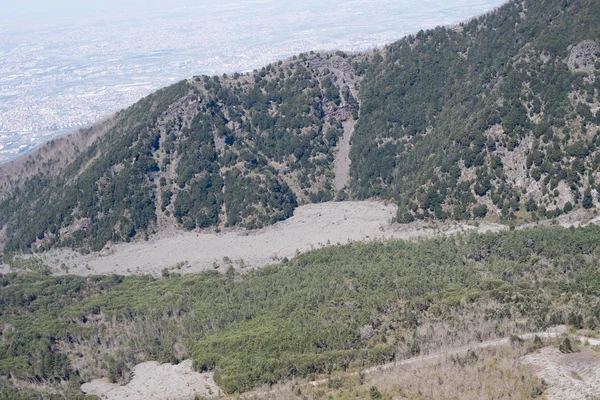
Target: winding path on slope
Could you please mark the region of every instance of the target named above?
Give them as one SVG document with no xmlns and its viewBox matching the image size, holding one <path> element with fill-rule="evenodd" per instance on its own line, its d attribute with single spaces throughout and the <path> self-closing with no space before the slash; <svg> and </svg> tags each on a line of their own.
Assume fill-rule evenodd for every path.
<svg viewBox="0 0 600 400">
<path fill-rule="evenodd" d="M 122 386 L 110 383 L 105 379 L 96 380 L 82 385 L 82 390 L 88 394 L 95 394 L 105 399 L 114 400 L 125 398 L 132 400 L 192 398 L 196 394 L 211 397 L 220 391 L 213 379 L 212 373 L 201 374 L 193 371 L 190 359 L 178 365 L 163 364 L 161 365 L 155 362 L 146 362 L 134 367 L 132 380 L 129 384 Z M 464 353 L 473 350 L 510 344 L 510 338 L 502 338 L 459 347 L 441 352 L 398 361 L 373 367 L 361 372 L 366 375 L 386 373 L 402 373 L 402 367 L 409 365 L 432 361 L 452 355 Z M 543 339 L 549 339 L 558 337 L 567 331 L 566 327 L 559 326 L 543 332 L 531 333 L 519 335 L 522 340 L 530 340 L 537 336 Z M 275 387 L 270 390 L 258 390 L 242 395 L 243 399 L 260 398 L 266 394 L 275 395 L 286 390 L 286 386 L 281 387 Z M 320 386 L 328 384 L 329 378 L 305 383 L 304 386 Z M 600 345 L 600 340 L 580 337 L 580 341 L 586 339 L 591 345 Z M 349 375 L 359 375 L 358 371 Z"/>
<path fill-rule="evenodd" d="M 451 349 L 426 355 L 397 361 L 372 367 L 363 371 L 350 373 L 349 376 L 355 376 L 361 374 L 368 375 L 372 375 L 384 373 L 399 374 L 404 373 L 403 368 L 408 365 L 418 364 L 441 359 L 445 357 L 462 354 L 474 350 L 506 345 L 510 345 L 510 338 L 500 338 L 458 347 Z M 527 333 L 516 335 L 523 340 L 532 340 L 537 336 L 541 339 L 554 339 L 559 337 L 567 332 L 566 326 L 557 326 L 548 329 L 544 332 Z M 276 395 L 289 389 L 283 385 L 278 387 L 274 387 L 270 390 L 259 389 L 254 392 L 244 394 L 241 398 L 248 399 L 259 399 L 267 395 Z M 554 388 L 554 382 L 549 382 L 550 399 L 562 400 L 571 398 L 568 392 L 564 398 L 562 391 L 560 396 L 555 396 L 556 388 Z M 600 346 L 600 339 L 591 338 L 580 336 L 576 336 L 575 338 L 592 346 Z M 326 386 L 331 379 L 328 378 L 303 383 L 301 386 Z M 532 365 L 539 361 L 537 357 L 531 357 L 539 353 L 534 353 L 521 359 L 524 363 Z M 557 373 L 554 369 L 552 377 L 556 379 L 560 378 L 564 379 L 567 374 L 568 376 L 570 371 L 560 371 Z M 547 363 L 556 363 L 556 353 L 549 358 L 545 353 L 546 357 L 542 359 Z M 542 352 L 547 350 L 557 352 L 560 357 L 561 353 L 556 349 L 544 348 Z M 543 378 L 547 378 L 543 369 L 539 375 Z"/>
</svg>

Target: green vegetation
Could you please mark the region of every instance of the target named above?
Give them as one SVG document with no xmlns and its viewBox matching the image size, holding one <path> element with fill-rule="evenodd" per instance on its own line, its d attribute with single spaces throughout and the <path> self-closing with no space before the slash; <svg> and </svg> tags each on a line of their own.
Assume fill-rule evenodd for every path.
<svg viewBox="0 0 600 400">
<path fill-rule="evenodd" d="M 85 150 L 65 169 L 54 176 L 41 172 L 25 182 L 22 188 L 0 197 L 0 227 L 7 227 L 6 251 L 44 250 L 56 246 L 98 251 L 111 242 L 127 241 L 156 231 L 157 216 L 162 215 L 187 230 L 224 226 L 240 226 L 253 229 L 290 217 L 299 202 L 332 200 L 334 194 L 332 188 L 335 145 L 343 132 L 342 122 L 356 113 L 357 103 L 350 92 L 349 83 L 342 82 L 329 67 L 351 69 L 343 52 L 323 58 L 317 54 L 305 55 L 285 63 L 277 63 L 250 74 L 231 77 L 199 77 L 181 82 L 157 92 L 118 114 L 109 125 L 108 132 Z"/>
<path fill-rule="evenodd" d="M 466 219 L 487 217 L 530 220 L 555 217 L 578 208 L 593 209 L 598 203 L 597 175 L 600 171 L 600 114 L 595 111 L 600 101 L 599 51 L 588 54 L 578 44 L 584 41 L 600 41 L 600 5 L 595 0 L 511 1 L 498 10 L 452 28 L 438 28 L 411 35 L 376 52 L 349 56 L 341 52 L 333 54 L 304 54 L 244 75 L 199 77 L 163 89 L 118 114 L 108 125 L 107 132 L 59 173 L 46 173 L 47 166 L 12 193 L 0 193 L 0 225 L 6 232 L 5 251 L 43 250 L 57 245 L 96 251 L 111 242 L 126 241 L 154 233 L 160 216 L 188 230 L 230 226 L 257 228 L 290 217 L 298 204 L 344 199 L 385 198 L 399 203 L 398 222 L 410 222 L 416 219 Z M 336 145 L 344 132 L 343 122 L 357 120 L 351 153 L 351 180 L 349 189 L 336 193 L 333 186 Z"/>
<path fill-rule="evenodd" d="M 583 41 L 600 39 L 600 5 L 592 0 L 576 1 L 511 1 L 497 11 L 452 28 L 438 28 L 410 36 L 386 47 L 382 52 L 354 66 L 363 75 L 361 112 L 352 149 L 352 186 L 358 198 L 381 197 L 397 200 L 401 205 L 398 216 L 399 222 L 408 222 L 415 218 L 467 219 L 486 215 L 476 206 L 484 199 L 494 204 L 489 211 L 504 218 L 515 218 L 527 200 L 536 204 L 527 211 L 540 217 L 555 217 L 566 211 L 562 204 L 577 205 L 583 201 L 583 207 L 592 208 L 594 199 L 589 190 L 596 189 L 594 176 L 600 166 L 597 149 L 600 115 L 590 112 L 590 105 L 597 103 L 600 71 L 594 68 L 584 71 L 567 65 L 568 49 Z M 554 191 L 562 182 L 568 191 Z M 526 164 L 525 169 L 519 170 L 517 159 Z M 600 54 L 589 54 L 594 60 Z"/>
<path fill-rule="evenodd" d="M 298 204 L 346 198 L 383 198 L 399 203 L 398 221 L 500 217 L 515 226 L 515 219 L 553 218 L 579 208 L 592 211 L 598 204 L 600 161 L 600 111 L 600 67 L 599 50 L 588 55 L 578 44 L 585 40 L 600 41 L 600 3 L 593 0 L 511 1 L 497 11 L 452 28 L 423 31 L 369 54 L 304 54 L 244 75 L 196 78 L 162 89 L 107 121 L 107 132 L 88 148 L 78 150 L 74 161 L 57 173 L 41 164 L 39 172 L 12 193 L 0 193 L 0 234 L 3 262 L 28 269 L 30 273 L 0 275 L 0 398 L 84 398 L 78 384 L 102 376 L 119 383 L 127 382 L 132 366 L 147 360 L 176 363 L 191 357 L 197 371 L 214 371 L 217 383 L 229 394 L 280 381 L 338 374 L 482 340 L 564 324 L 596 331 L 600 321 L 600 227 L 580 229 L 545 228 L 480 235 L 467 235 L 423 241 L 356 244 L 322 249 L 240 276 L 227 258 L 227 273 L 212 271 L 185 277 L 165 268 L 162 278 L 107 276 L 101 277 L 49 276 L 47 267 L 34 258 L 19 257 L 20 251 L 42 251 L 59 245 L 87 251 L 154 233 L 163 219 L 189 230 L 238 226 L 254 229 L 290 217 Z M 515 382 L 514 391 L 529 399 L 542 395 L 544 383 L 504 361 L 507 353 L 522 354 L 524 343 L 514 339 L 511 350 L 487 350 L 493 361 L 470 354 L 443 362 L 460 366 L 460 377 L 447 377 L 442 367 L 428 371 L 430 379 L 445 380 L 454 392 L 465 385 L 462 377 L 475 373 L 489 384 Z M 333 190 L 335 148 L 344 131 L 344 122 L 357 122 L 353 139 L 350 188 L 337 193 Z M 385 388 L 364 382 L 359 374 L 359 392 L 333 379 L 330 387 L 342 396 L 369 398 L 421 393 L 420 382 L 411 381 Z M 563 354 L 575 351 L 568 336 L 558 344 Z"/>
<path fill-rule="evenodd" d="M 600 318 L 600 228 L 527 230 L 420 241 L 359 244 L 322 249 L 240 277 L 231 266 L 225 275 L 213 270 L 196 276 L 180 276 L 165 268 L 162 279 L 147 277 L 54 277 L 34 258 L 18 257 L 20 251 L 42 251 L 59 245 L 87 251 L 154 233 L 163 219 L 189 230 L 238 226 L 254 229 L 290 217 L 298 204 L 346 198 L 383 198 L 399 203 L 398 221 L 500 217 L 506 220 L 552 218 L 579 208 L 590 210 L 597 206 L 600 132 L 600 84 L 599 53 L 585 54 L 578 44 L 585 40 L 600 41 L 600 4 L 593 0 L 511 1 L 497 11 L 452 28 L 438 28 L 410 36 L 373 53 L 351 56 L 344 54 L 304 54 L 244 75 L 197 77 L 163 89 L 116 115 L 93 145 L 78 151 L 74 161 L 57 173 L 45 164 L 15 192 L 0 194 L 0 229 L 4 262 L 27 267 L 32 273 L 0 275 L 0 398 L 82 398 L 78 384 L 102 375 L 114 382 L 127 382 L 132 366 L 147 359 L 175 363 L 191 357 L 197 370 L 214 372 L 221 389 L 232 394 L 283 380 L 358 370 L 373 365 L 427 353 L 444 347 L 567 323 L 578 329 L 597 329 Z M 344 122 L 357 121 L 351 156 L 350 188 L 335 194 L 333 186 L 336 146 L 344 131 Z M 544 385 L 514 368 L 489 382 L 501 382 L 504 376 L 520 377 L 519 390 L 538 397 Z M 364 398 L 380 398 L 389 393 L 403 393 L 401 388 L 382 390 L 373 385 L 361 388 Z M 574 351 L 567 338 L 559 345 L 563 352 Z M 464 371 L 485 371 L 475 361 Z"/>
<path fill-rule="evenodd" d="M 77 386 L 73 386 L 70 382 L 66 389 L 60 393 L 56 393 L 29 389 L 23 389 L 19 390 L 12 388 L 9 382 L 4 379 L 0 379 L 0 399 L 5 400 L 39 400 L 37 399 L 49 400 L 99 400 L 98 396 L 91 395 L 87 395 L 82 394 Z"/>
<path fill-rule="evenodd" d="M 232 271 L 223 275 L 213 271 L 198 275 L 178 276 L 173 274 L 161 279 L 149 277 L 86 277 L 7 274 L 0 278 L 0 302 L 3 306 L 0 316 L 0 375 L 23 381 L 53 384 L 63 380 L 77 383 L 103 375 L 116 382 L 124 382 L 133 365 L 146 360 L 175 363 L 192 356 L 197 370 L 214 370 L 217 383 L 227 392 L 242 392 L 266 383 L 349 370 L 435 351 L 442 346 L 458 345 L 513 333 L 515 329 L 533 331 L 568 322 L 579 329 L 597 329 L 600 316 L 600 227 L 591 227 L 577 230 L 556 228 L 461 236 L 410 243 L 402 241 L 341 246 L 322 249 L 298 257 L 290 261 L 238 276 Z"/>
</svg>

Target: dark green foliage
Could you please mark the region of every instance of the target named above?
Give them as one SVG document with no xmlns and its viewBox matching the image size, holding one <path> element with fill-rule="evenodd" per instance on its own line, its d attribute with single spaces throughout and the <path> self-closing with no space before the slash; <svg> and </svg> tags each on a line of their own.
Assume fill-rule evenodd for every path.
<svg viewBox="0 0 600 400">
<path fill-rule="evenodd" d="M 216 174 L 212 174 L 201 178 L 191 183 L 188 190 L 180 192 L 174 203 L 174 214 L 178 221 L 185 229 L 192 230 L 196 228 L 206 228 L 217 224 L 219 220 L 219 213 L 222 206 L 223 198 L 222 192 L 223 184 L 220 176 Z"/>
<path fill-rule="evenodd" d="M 360 199 L 376 196 L 401 200 L 401 208 L 433 185 L 444 197 L 443 205 L 454 208 L 453 215 L 462 216 L 466 205 L 460 198 L 466 190 L 457 186 L 461 164 L 467 169 L 478 168 L 478 178 L 467 190 L 481 197 L 498 191 L 492 212 L 508 215 L 504 203 L 518 203 L 513 181 L 506 178 L 493 153 L 498 149 L 515 150 L 524 138 L 537 137 L 548 143 L 557 135 L 567 134 L 567 124 L 578 126 L 574 141 L 536 146 L 527 159 L 528 174 L 535 180 L 557 178 L 563 156 L 585 161 L 594 150 L 584 141 L 578 118 L 588 121 L 594 120 L 586 104 L 569 102 L 569 93 L 579 90 L 583 81 L 581 74 L 569 71 L 564 61 L 568 47 L 584 40 L 600 38 L 600 6 L 596 1 L 584 0 L 573 2 L 551 1 L 510 2 L 495 12 L 462 24 L 459 29 L 438 28 L 414 35 L 386 47 L 382 52 L 386 57 L 375 56 L 359 65 L 365 76 L 361 89 L 362 109 L 353 140 L 352 163 L 353 190 Z M 422 204 L 419 213 L 427 217 L 438 216 Z M 582 176 L 587 172 L 582 161 L 575 169 Z M 492 127 L 501 129 L 501 136 L 487 134 Z M 399 221 L 406 221 L 405 210 L 399 210 Z M 534 122 L 533 117 L 542 113 L 543 117 Z M 584 183 L 578 180 L 573 183 L 580 188 Z M 536 206 L 541 205 L 541 199 L 535 197 Z M 384 147 L 380 145 L 382 139 L 388 142 Z"/>
<path fill-rule="evenodd" d="M 51 382 L 61 379 L 77 380 L 76 373 L 63 352 L 74 342 L 94 344 L 88 340 L 110 324 L 116 335 L 122 335 L 133 323 L 138 324 L 134 342 L 121 341 L 118 351 L 103 354 L 98 361 L 106 365 L 105 374 L 112 381 L 122 381 L 135 363 L 149 359 L 161 362 L 177 362 L 173 340 L 188 347 L 198 370 L 214 370 L 217 382 L 226 392 L 244 391 L 256 386 L 281 380 L 347 369 L 356 369 L 419 353 L 428 338 L 415 336 L 417 327 L 432 318 L 462 318 L 459 310 L 480 304 L 488 319 L 500 321 L 526 321 L 530 329 L 545 329 L 551 325 L 570 323 L 579 328 L 594 328 L 600 315 L 600 277 L 597 267 L 600 244 L 600 227 L 590 227 L 577 230 L 554 228 L 443 238 L 412 243 L 396 242 L 334 246 L 302 255 L 284 265 L 277 265 L 240 276 L 210 272 L 195 276 L 172 276 L 161 279 L 146 277 L 57 277 L 9 274 L 0 277 L 1 326 L 15 327 L 5 331 L 0 347 L 0 375 Z M 361 339 L 359 329 L 370 324 L 377 335 Z M 405 353 L 398 354 L 394 341 L 411 341 Z M 141 345 L 145 352 L 142 357 L 136 349 Z M 488 309 L 491 300 L 498 305 Z"/>
<path fill-rule="evenodd" d="M 118 114 L 109 124 L 109 132 L 97 140 L 58 175 L 52 177 L 41 173 L 26 181 L 23 188 L 7 196 L 0 204 L 0 226 L 7 226 L 8 238 L 5 250 L 43 250 L 57 245 L 99 251 L 109 242 L 128 241 L 139 235 L 152 234 L 156 228 L 157 215 L 163 214 L 187 230 L 201 229 L 223 225 L 256 228 L 290 217 L 299 201 L 325 201 L 333 199 L 333 164 L 335 147 L 343 131 L 343 123 L 358 106 L 348 86 L 326 68 L 328 64 L 345 65 L 345 57 L 329 54 L 326 59 L 316 55 L 301 61 L 274 65 L 249 77 L 237 74 L 234 78 L 198 77 L 192 81 L 184 81 L 157 92 Z"/>
<path fill-rule="evenodd" d="M 371 399 L 378 400 L 376 399 L 381 399 L 383 396 L 376 386 L 372 386 L 369 390 L 369 394 Z"/>
<path fill-rule="evenodd" d="M 260 228 L 291 216 L 297 205 L 295 196 L 286 183 L 280 183 L 274 176 L 268 175 L 264 178 L 258 177 L 244 177 L 240 171 L 234 170 L 226 174 L 226 189 L 224 195 L 225 203 L 227 210 L 227 226 L 243 225 L 251 229 Z"/>
<path fill-rule="evenodd" d="M 159 169 L 152 155 L 156 141 L 154 129 L 158 118 L 173 102 L 189 90 L 187 82 L 182 82 L 154 93 L 118 115 L 118 126 L 100 139 L 73 163 L 59 176 L 52 181 L 42 175 L 34 177 L 25 183 L 25 187 L 0 204 L 0 225 L 8 224 L 9 240 L 5 248 L 26 250 L 37 239 L 48 238 L 49 244 L 67 245 L 88 243 L 92 249 L 99 250 L 109 240 L 125 240 L 137 231 L 145 231 L 156 220 L 153 187 L 150 177 Z M 84 227 L 62 244 L 58 232 L 62 228 L 73 224 Z M 114 229 L 121 223 L 128 225 L 127 229 Z M 84 163 L 91 163 L 85 170 L 79 171 Z"/>
<path fill-rule="evenodd" d="M 477 205 L 473 210 L 473 216 L 476 218 L 482 218 L 486 216 L 488 212 L 488 209 L 486 205 Z"/>
<path fill-rule="evenodd" d="M 579 141 L 569 146 L 567 146 L 567 151 L 570 156 L 580 158 L 584 158 L 588 156 L 589 154 L 589 149 L 587 145 L 583 141 Z"/>
<path fill-rule="evenodd" d="M 573 349 L 571 341 L 569 337 L 565 337 L 560 341 L 559 345 L 559 349 L 561 352 L 566 354 L 573 353 Z"/>
<path fill-rule="evenodd" d="M 594 205 L 592 196 L 590 190 L 586 191 L 583 198 L 582 205 L 585 209 L 589 209 L 593 207 Z"/>
</svg>

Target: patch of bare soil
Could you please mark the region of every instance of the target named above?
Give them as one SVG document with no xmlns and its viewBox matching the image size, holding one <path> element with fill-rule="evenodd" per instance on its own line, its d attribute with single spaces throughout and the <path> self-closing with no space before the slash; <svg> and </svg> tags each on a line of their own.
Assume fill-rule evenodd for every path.
<svg viewBox="0 0 600 400">
<path fill-rule="evenodd" d="M 197 396 L 215 396 L 219 394 L 219 389 L 213 379 L 212 373 L 201 374 L 192 370 L 192 361 L 188 360 L 176 365 L 164 364 L 160 365 L 155 362 L 146 362 L 138 365 L 134 368 L 132 381 L 124 386 L 110 383 L 105 379 L 97 380 L 84 384 L 81 388 L 84 393 L 96 395 L 103 399 L 110 400 L 119 400 L 123 399 L 136 400 L 190 400 Z"/>
<path fill-rule="evenodd" d="M 522 361 L 531 366 L 538 376 L 544 379 L 549 386 L 545 393 L 549 400 L 587 400 L 600 397 L 600 354 L 589 348 L 585 348 L 580 352 L 569 354 L 563 354 L 557 348 L 547 347 L 535 353 L 523 357 Z"/>
<path fill-rule="evenodd" d="M 393 224 L 398 206 L 375 201 L 358 202 L 333 202 L 307 205 L 297 208 L 292 218 L 257 231 L 248 231 L 241 229 L 228 230 L 220 233 L 200 233 L 171 229 L 166 229 L 144 241 L 117 244 L 100 252 L 83 255 L 69 249 L 57 249 L 37 256 L 57 274 L 95 275 L 116 273 L 124 275 L 147 274 L 160 275 L 164 268 L 180 273 L 196 273 L 213 268 L 225 270 L 231 265 L 240 269 L 261 267 L 323 246 L 375 240 L 424 238 L 476 230 L 480 232 L 506 230 L 506 225 L 482 223 L 476 227 L 463 223 L 428 224 L 421 222 L 405 225 Z M 0 267 L 0 272 L 9 270 L 7 265 Z"/>
<path fill-rule="evenodd" d="M 587 72 L 589 73 L 594 71 L 594 63 L 598 58 L 597 54 L 600 49 L 600 45 L 596 42 L 591 40 L 585 40 L 570 49 L 566 62 L 570 70 L 580 72 Z"/>
<path fill-rule="evenodd" d="M 335 172 L 334 185 L 336 190 L 342 190 L 347 184 L 349 179 L 350 163 L 351 138 L 352 138 L 356 121 L 351 119 L 343 123 L 344 133 L 342 138 L 338 143 L 338 150 L 335 161 Z"/>
</svg>

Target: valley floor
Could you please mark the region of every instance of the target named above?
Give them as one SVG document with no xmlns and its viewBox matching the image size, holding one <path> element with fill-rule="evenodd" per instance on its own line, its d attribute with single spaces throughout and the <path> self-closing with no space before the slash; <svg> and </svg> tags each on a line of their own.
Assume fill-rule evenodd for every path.
<svg viewBox="0 0 600 400">
<path fill-rule="evenodd" d="M 392 239 L 416 239 L 476 230 L 480 232 L 507 230 L 505 225 L 490 223 L 469 224 L 463 223 L 430 224 L 421 222 L 406 225 L 392 224 L 398 206 L 375 201 L 357 202 L 332 202 L 306 205 L 297 208 L 292 218 L 257 231 L 247 231 L 243 229 L 233 229 L 218 233 L 198 233 L 179 230 L 163 231 L 144 241 L 117 244 L 100 252 L 83 255 L 69 249 L 54 250 L 38 256 L 57 274 L 95 275 L 100 274 L 140 275 L 145 274 L 160 275 L 165 268 L 178 273 L 196 273 L 214 268 L 225 270 L 231 265 L 239 269 L 261 267 L 319 247 L 351 242 Z M 9 271 L 9 267 L 4 265 L 0 267 L 0 273 Z"/>
</svg>

